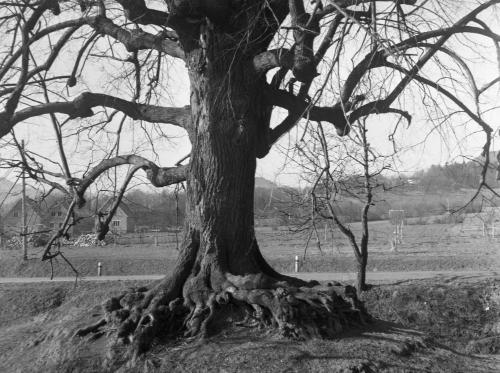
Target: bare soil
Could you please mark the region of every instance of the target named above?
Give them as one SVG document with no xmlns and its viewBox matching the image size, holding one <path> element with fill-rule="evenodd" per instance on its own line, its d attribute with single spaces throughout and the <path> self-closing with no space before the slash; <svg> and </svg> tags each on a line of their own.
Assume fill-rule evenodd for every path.
<svg viewBox="0 0 500 373">
<path fill-rule="evenodd" d="M 444 282 L 412 281 L 397 285 L 383 285 L 375 287 L 363 295 L 367 308 L 379 320 L 368 327 L 343 334 L 332 340 L 299 341 L 281 338 L 274 334 L 242 327 L 234 327 L 214 335 L 204 342 L 171 341 L 158 343 L 136 367 L 121 367 L 122 372 L 376 372 L 497 372 L 500 368 L 500 352 L 496 343 L 500 337 L 500 283 L 492 279 L 473 280 L 456 279 Z M 0 285 L 0 362 L 0 372 L 101 372 L 107 340 L 105 336 L 92 341 L 73 337 L 75 329 L 89 322 L 100 311 L 93 306 L 131 286 L 141 286 L 140 282 L 110 282 L 106 283 L 81 283 L 76 288 L 71 284 L 36 284 Z M 117 371 L 120 365 L 114 365 L 108 371 Z"/>
</svg>

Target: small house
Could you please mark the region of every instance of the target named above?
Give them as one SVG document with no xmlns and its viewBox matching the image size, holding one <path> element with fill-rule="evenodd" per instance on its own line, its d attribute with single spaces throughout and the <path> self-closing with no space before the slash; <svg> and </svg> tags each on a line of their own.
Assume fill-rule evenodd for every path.
<svg viewBox="0 0 500 373">
<path fill-rule="evenodd" d="M 120 234 L 134 232 L 136 226 L 137 220 L 132 210 L 127 204 L 122 201 L 119 205 L 112 219 L 109 227 L 110 231 L 116 234 Z M 114 198 L 109 198 L 99 210 L 101 214 L 104 218 L 109 214 L 114 202 Z"/>
<path fill-rule="evenodd" d="M 62 199 L 56 199 L 37 201 L 28 197 L 26 199 L 26 218 L 27 232 L 31 233 L 38 232 L 49 233 L 62 227 L 66 216 L 69 205 L 67 201 Z M 2 218 L 2 232 L 8 236 L 16 235 L 20 234 L 23 226 L 22 205 L 22 200 L 20 197 Z M 82 224 L 69 228 L 69 234 L 77 234 L 84 228 Z"/>
<path fill-rule="evenodd" d="M 23 224 L 22 205 L 22 199 L 18 199 L 3 217 L 3 232 L 7 235 L 12 235 L 21 233 Z M 42 210 L 39 203 L 30 198 L 26 198 L 26 223 L 28 232 L 35 232 L 42 228 L 47 229 L 43 226 L 45 221 Z"/>
</svg>

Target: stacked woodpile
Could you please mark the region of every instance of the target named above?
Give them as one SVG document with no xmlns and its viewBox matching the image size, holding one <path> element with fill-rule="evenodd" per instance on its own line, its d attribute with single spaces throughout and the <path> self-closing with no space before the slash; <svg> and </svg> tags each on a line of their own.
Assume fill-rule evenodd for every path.
<svg viewBox="0 0 500 373">
<path fill-rule="evenodd" d="M 107 244 L 105 243 L 107 242 L 98 240 L 96 234 L 83 234 L 78 237 L 75 241 L 73 245 L 79 247 L 80 247 L 103 246 Z"/>
<path fill-rule="evenodd" d="M 23 246 L 22 245 L 22 239 L 19 237 L 13 237 L 8 240 L 7 240 L 5 244 L 5 248 L 8 250 L 21 250 Z"/>
</svg>

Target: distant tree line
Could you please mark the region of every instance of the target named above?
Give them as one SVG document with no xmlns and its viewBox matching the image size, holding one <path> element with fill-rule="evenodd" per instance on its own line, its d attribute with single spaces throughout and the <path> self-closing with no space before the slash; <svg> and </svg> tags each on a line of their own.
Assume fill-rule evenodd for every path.
<svg viewBox="0 0 500 373">
<path fill-rule="evenodd" d="M 444 165 L 433 165 L 426 170 L 419 171 L 414 174 L 413 178 L 416 182 L 415 187 L 424 192 L 449 191 L 454 191 L 462 189 L 468 189 L 476 187 L 480 178 L 483 165 L 481 159 L 477 159 L 459 163 L 458 162 Z M 490 187 L 498 187 L 500 183 L 496 179 L 496 175 L 498 164 L 494 152 L 491 152 L 490 158 L 491 162 L 488 169 L 487 176 L 487 182 Z"/>
<path fill-rule="evenodd" d="M 137 189 L 127 193 L 123 202 L 133 211 L 136 216 L 140 216 L 139 226 L 149 227 L 155 229 L 165 230 L 174 227 L 178 227 L 183 225 L 185 217 L 185 209 L 186 197 L 185 192 L 181 190 L 176 192 L 169 190 L 163 190 L 158 193 L 153 193 Z"/>
<path fill-rule="evenodd" d="M 442 165 L 434 165 L 427 169 L 419 171 L 410 176 L 400 176 L 393 177 L 378 175 L 376 183 L 383 186 L 375 192 L 375 203 L 369 211 L 369 220 L 381 220 L 388 219 L 388 210 L 393 209 L 405 210 L 407 218 L 438 215 L 459 209 L 467 202 L 467 198 L 479 179 L 482 165 L 476 160 Z M 186 194 L 181 188 L 176 192 L 172 190 L 164 190 L 154 193 L 136 188 L 125 195 L 124 201 L 133 212 L 141 217 L 140 226 L 163 230 L 184 225 Z M 302 207 L 299 199 L 307 192 L 298 188 L 271 186 L 270 181 L 267 187 L 255 187 L 254 208 L 257 221 L 262 220 L 264 224 L 285 225 L 303 217 L 311 212 L 305 203 Z M 360 212 L 362 204 L 356 197 L 362 182 L 359 175 L 351 175 L 342 181 L 343 189 L 350 191 L 342 195 L 336 205 L 338 212 L 346 221 L 355 222 L 360 220 Z M 496 176 L 496 158 L 492 156 L 492 163 L 487 176 L 489 185 L 498 187 Z M 479 201 L 467 206 L 462 212 L 479 212 L 482 206 Z"/>
</svg>

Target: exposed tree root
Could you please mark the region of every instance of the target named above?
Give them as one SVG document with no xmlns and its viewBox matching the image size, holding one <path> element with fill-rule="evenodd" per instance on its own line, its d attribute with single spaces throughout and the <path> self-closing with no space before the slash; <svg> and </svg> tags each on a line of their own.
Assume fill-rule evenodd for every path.
<svg viewBox="0 0 500 373">
<path fill-rule="evenodd" d="M 103 305 L 104 317 L 94 324 L 78 330 L 75 335 L 82 337 L 91 334 L 100 335 L 107 331 L 116 335 L 115 342 L 130 345 L 131 357 L 137 357 L 149 349 L 155 338 L 160 337 L 172 339 L 183 338 L 204 338 L 208 335 L 211 322 L 217 317 L 223 318 L 228 314 L 227 309 L 238 309 L 241 320 L 235 325 L 255 326 L 271 328 L 280 332 L 283 336 L 302 339 L 311 338 L 332 338 L 342 331 L 368 322 L 370 318 L 356 295 L 356 290 L 350 286 L 293 286 L 284 281 L 276 280 L 262 274 L 239 276 L 228 274 L 212 274 L 209 279 L 200 275 L 189 278 L 185 283 L 182 298 L 169 299 L 161 284 L 149 290 L 145 288 L 133 289 L 118 297 L 111 298 Z"/>
</svg>

